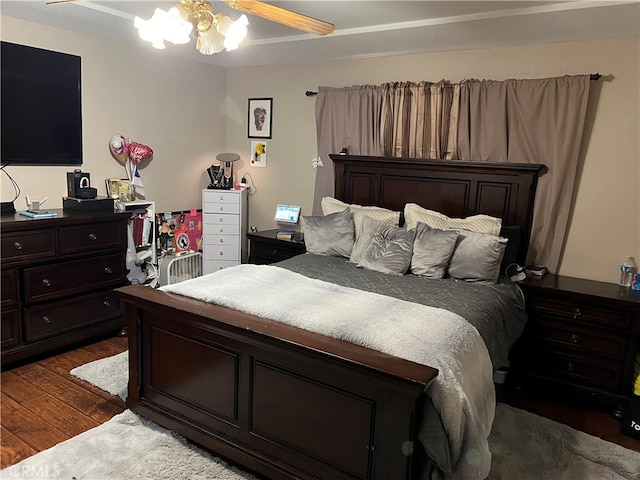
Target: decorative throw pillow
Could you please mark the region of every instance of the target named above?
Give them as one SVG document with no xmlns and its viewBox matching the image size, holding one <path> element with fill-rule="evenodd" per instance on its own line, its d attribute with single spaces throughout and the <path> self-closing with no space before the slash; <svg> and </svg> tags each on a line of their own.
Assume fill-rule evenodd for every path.
<svg viewBox="0 0 640 480">
<path fill-rule="evenodd" d="M 306 248 L 308 252 L 320 255 L 349 257 L 351 253 L 354 243 L 354 227 L 351 213 L 347 210 L 324 216 L 304 216 L 300 217 L 300 223 L 303 230 Z"/>
<path fill-rule="evenodd" d="M 410 267 L 415 231 L 409 231 L 395 226 L 391 226 L 365 216 L 363 220 L 361 236 L 356 239 L 350 260 L 360 267 L 388 274 L 404 275 Z"/>
<path fill-rule="evenodd" d="M 324 215 L 342 211 L 349 209 L 353 216 L 356 239 L 362 230 L 362 221 L 365 216 L 369 217 L 391 226 L 398 226 L 400 219 L 400 212 L 398 212 L 375 206 L 363 206 L 355 204 L 348 204 L 336 199 L 332 197 L 323 197 L 321 201 L 321 207 Z"/>
<path fill-rule="evenodd" d="M 466 281 L 490 284 L 496 283 L 500 270 L 501 261 L 503 257 L 508 240 L 502 237 L 465 230 L 460 230 L 458 240 L 449 265 L 448 274 L 452 277 Z"/>
<path fill-rule="evenodd" d="M 453 254 L 458 236 L 458 232 L 454 230 L 447 230 L 435 229 L 419 221 L 415 229 L 415 237 L 411 262 L 411 273 L 429 278 L 438 279 L 443 278 L 448 264 Z"/>
<path fill-rule="evenodd" d="M 437 228 L 442 230 L 463 229 L 480 233 L 490 234 L 495 236 L 499 235 L 502 223 L 502 219 L 481 214 L 462 218 L 451 218 L 441 213 L 423 208 L 418 205 L 413 203 L 405 204 L 404 212 L 405 222 L 405 228 L 410 229 L 415 228 L 418 222 L 424 223 L 434 228 Z"/>
</svg>

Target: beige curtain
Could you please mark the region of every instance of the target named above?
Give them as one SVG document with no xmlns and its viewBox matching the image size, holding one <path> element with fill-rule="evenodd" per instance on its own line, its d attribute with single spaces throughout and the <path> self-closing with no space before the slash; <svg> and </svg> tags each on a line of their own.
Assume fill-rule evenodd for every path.
<svg viewBox="0 0 640 480">
<path fill-rule="evenodd" d="M 435 84 L 427 82 L 415 83 L 410 82 L 396 83 L 387 83 L 382 85 L 383 95 L 381 125 L 381 138 L 383 155 L 391 157 L 431 158 L 436 159 L 456 159 L 458 151 L 457 144 L 458 117 L 460 90 L 460 85 L 443 81 Z"/>
<path fill-rule="evenodd" d="M 459 158 L 464 160 L 481 161 L 496 161 L 544 164 L 548 170 L 540 177 L 537 190 L 531 238 L 527 263 L 545 265 L 552 272 L 556 272 L 560 262 L 565 241 L 574 189 L 589 94 L 590 75 L 583 75 L 534 80 L 481 81 L 466 81 L 461 84 L 460 115 L 458 138 Z"/>
<path fill-rule="evenodd" d="M 378 86 L 365 85 L 341 88 L 320 87 L 316 100 L 315 110 L 316 114 L 317 144 L 318 155 L 325 166 L 316 168 L 316 176 L 313 209 L 313 215 L 321 214 L 320 202 L 323 196 L 334 196 L 334 171 L 333 164 L 328 155 L 332 153 L 339 153 L 344 147 L 348 149 L 349 154 L 377 156 L 381 156 L 380 139 L 380 114 L 382 99 L 382 89 Z"/>
</svg>

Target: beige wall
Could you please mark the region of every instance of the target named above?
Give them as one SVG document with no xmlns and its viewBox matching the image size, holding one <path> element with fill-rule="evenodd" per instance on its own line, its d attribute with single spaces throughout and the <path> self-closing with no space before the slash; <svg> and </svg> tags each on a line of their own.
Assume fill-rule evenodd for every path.
<svg viewBox="0 0 640 480">
<path fill-rule="evenodd" d="M 273 214 L 276 203 L 301 204 L 304 214 L 310 214 L 315 174 L 310 161 L 316 154 L 314 97 L 305 97 L 304 92 L 322 86 L 341 86 L 392 81 L 448 80 L 457 81 L 466 78 L 534 78 L 597 72 L 612 77 L 599 83 L 599 102 L 590 122 L 590 134 L 585 144 L 576 200 L 560 274 L 617 282 L 619 265 L 628 254 L 640 259 L 640 77 L 640 44 L 638 40 L 606 41 L 375 58 L 318 64 L 236 69 L 226 70 L 174 58 L 164 52 L 62 31 L 5 17 L 1 19 L 1 39 L 81 55 L 83 60 L 84 171 L 90 171 L 94 185 L 101 188 L 104 178 L 122 176 L 124 171 L 109 154 L 108 141 L 117 132 L 154 148 L 154 159 L 141 171 L 150 201 L 155 199 L 159 211 L 195 208 L 200 205 L 200 191 L 208 182 L 205 172 L 217 153 L 233 150 L 243 157 L 235 166 L 237 173 L 249 172 L 258 190 L 250 199 L 250 223 L 262 229 L 274 228 Z M 250 141 L 247 137 L 247 98 L 273 97 L 273 138 L 267 141 L 267 168 L 250 167 Z M 21 205 L 25 192 L 36 198 L 49 196 L 48 207 L 59 207 L 65 191 L 65 167 L 44 167 L 38 168 L 8 167 L 22 189 Z M 2 200 L 11 200 L 12 188 L 2 177 Z"/>
<path fill-rule="evenodd" d="M 155 200 L 157 211 L 196 209 L 201 205 L 201 191 L 209 183 L 205 168 L 216 162 L 215 155 L 224 151 L 226 131 L 226 73 L 224 69 L 176 58 L 144 45 L 138 47 L 38 25 L 6 17 L 1 17 L 1 39 L 82 56 L 82 80 L 84 163 L 81 170 L 91 173 L 92 186 L 97 187 L 100 195 L 105 195 L 104 178 L 126 178 L 125 170 L 109 153 L 109 141 L 114 134 L 120 134 L 153 148 L 155 156 L 140 169 L 148 200 Z M 16 207 L 25 207 L 24 195 L 29 193 L 31 200 L 49 196 L 45 207 L 62 208 L 62 196 L 66 194 L 66 172 L 73 170 L 68 167 L 26 167 L 12 166 L 7 169 L 20 186 L 22 193 L 16 202 Z M 12 200 L 13 190 L 3 174 L 1 184 L 3 201 Z"/>
<path fill-rule="evenodd" d="M 250 200 L 250 222 L 260 228 L 274 228 L 272 217 L 276 202 L 302 204 L 303 213 L 309 214 L 312 205 L 314 176 L 311 160 L 316 154 L 314 99 L 304 96 L 305 90 L 316 90 L 318 85 L 338 87 L 359 84 L 378 84 L 390 81 L 437 81 L 444 78 L 453 81 L 471 78 L 500 80 L 510 78 L 537 78 L 598 72 L 608 77 L 593 85 L 600 95 L 596 110 L 588 121 L 590 132 L 583 149 L 584 155 L 573 214 L 560 274 L 613 282 L 617 282 L 619 266 L 628 254 L 640 261 L 640 77 L 640 44 L 637 40 L 603 41 L 541 46 L 519 47 L 363 59 L 320 64 L 236 69 L 228 71 L 228 94 L 232 120 L 227 125 L 228 148 L 248 158 L 250 147 L 242 117 L 249 97 L 273 97 L 273 138 L 267 141 L 267 169 L 242 165 L 256 180 L 258 191 Z"/>
</svg>

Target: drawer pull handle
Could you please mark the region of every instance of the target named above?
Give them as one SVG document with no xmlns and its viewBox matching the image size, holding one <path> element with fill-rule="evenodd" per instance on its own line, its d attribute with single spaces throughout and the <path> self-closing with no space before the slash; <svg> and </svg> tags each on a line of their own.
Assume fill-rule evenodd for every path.
<svg viewBox="0 0 640 480">
<path fill-rule="evenodd" d="M 223 212 L 224 211 L 224 207 L 222 206 L 220 206 L 220 211 Z"/>
<path fill-rule="evenodd" d="M 47 316 L 43 316 L 42 319 L 43 323 L 46 324 L 50 324 L 51 322 L 51 318 Z"/>
<path fill-rule="evenodd" d="M 224 254 L 224 252 L 220 251 L 219 254 L 221 256 L 225 255 Z"/>
<path fill-rule="evenodd" d="M 22 250 L 23 246 L 21 243 L 16 241 L 13 245 L 16 250 Z"/>
<path fill-rule="evenodd" d="M 570 339 L 572 343 L 578 343 L 579 341 L 579 336 L 576 334 L 571 334 Z"/>
<path fill-rule="evenodd" d="M 222 224 L 224 221 L 224 220 L 221 216 L 220 219 L 219 219 Z"/>
<path fill-rule="evenodd" d="M 224 241 L 221 237 L 220 242 L 220 243 L 224 243 Z"/>
<path fill-rule="evenodd" d="M 49 287 L 51 286 L 51 282 L 50 280 L 45 278 L 45 279 L 42 280 L 42 285 L 45 287 Z"/>
<path fill-rule="evenodd" d="M 220 232 L 223 233 L 224 233 L 224 228 L 220 228 Z"/>
<path fill-rule="evenodd" d="M 104 273 L 109 275 L 113 273 L 112 268 L 109 267 L 105 267 L 104 269 Z"/>
<path fill-rule="evenodd" d="M 582 314 L 581 310 L 578 308 L 576 308 L 575 311 L 573 318 L 575 320 L 579 318 Z"/>
<path fill-rule="evenodd" d="M 108 299 L 103 302 L 103 305 L 108 308 L 111 307 L 111 304 Z"/>
<path fill-rule="evenodd" d="M 95 241 L 97 239 L 97 235 L 94 233 L 90 233 L 89 232 L 88 237 L 91 241 Z"/>
<path fill-rule="evenodd" d="M 221 201 L 224 200 L 224 196 L 220 196 L 219 200 Z"/>
<path fill-rule="evenodd" d="M 566 366 L 566 367 L 569 372 L 573 372 L 575 368 L 575 366 L 573 362 L 568 362 Z"/>
</svg>

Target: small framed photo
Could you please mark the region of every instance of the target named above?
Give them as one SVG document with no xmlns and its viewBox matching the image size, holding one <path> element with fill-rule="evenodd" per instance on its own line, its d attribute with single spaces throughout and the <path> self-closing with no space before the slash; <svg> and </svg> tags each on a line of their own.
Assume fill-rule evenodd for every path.
<svg viewBox="0 0 640 480">
<path fill-rule="evenodd" d="M 272 108 L 273 98 L 249 98 L 248 103 L 248 138 L 262 138 L 271 139 L 272 117 Z"/>
</svg>

